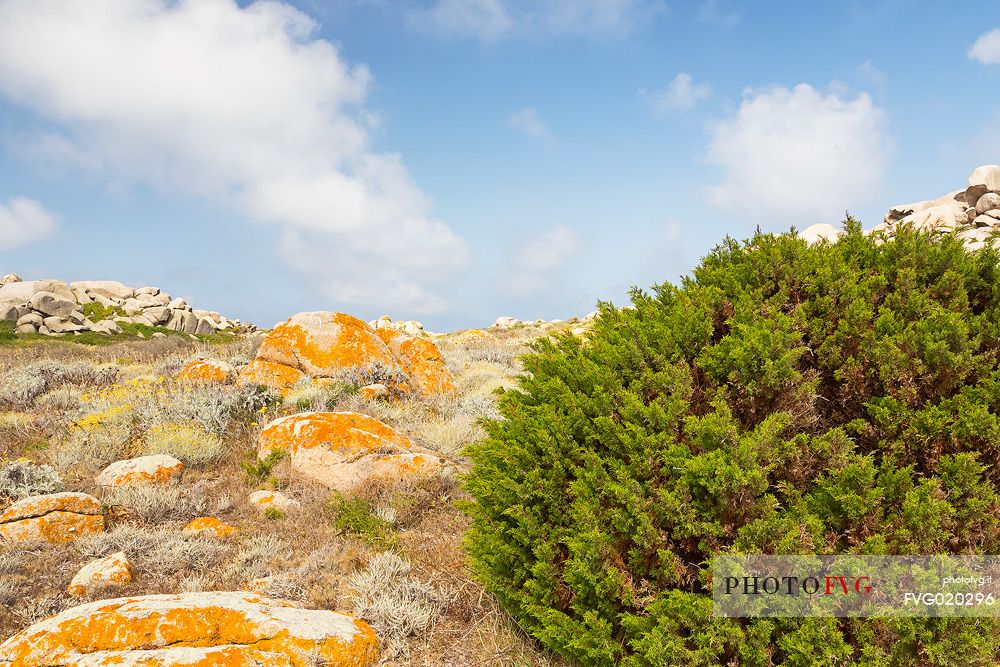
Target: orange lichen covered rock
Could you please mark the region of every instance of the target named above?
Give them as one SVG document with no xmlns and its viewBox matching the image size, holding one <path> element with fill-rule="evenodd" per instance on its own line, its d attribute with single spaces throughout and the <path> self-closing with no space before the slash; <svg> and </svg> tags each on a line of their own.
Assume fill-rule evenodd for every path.
<svg viewBox="0 0 1000 667">
<path fill-rule="evenodd" d="M 386 396 L 388 393 L 388 389 L 383 383 L 376 383 L 359 388 L 358 392 L 361 397 L 367 400 L 371 400 L 377 398 Z"/>
<path fill-rule="evenodd" d="M 141 484 L 162 485 L 175 484 L 179 479 L 185 467 L 181 461 L 172 456 L 164 454 L 156 454 L 118 461 L 107 466 L 95 479 L 95 483 L 100 486 L 127 486 Z"/>
<path fill-rule="evenodd" d="M 83 535 L 101 532 L 105 529 L 105 522 L 100 501 L 84 493 L 64 492 L 53 494 L 30 497 L 17 502 L 0 515 L 0 539 L 12 541 L 43 541 L 58 543 L 73 541 Z"/>
<path fill-rule="evenodd" d="M 82 596 L 99 589 L 114 587 L 122 587 L 132 582 L 132 566 L 124 552 L 119 552 L 91 562 L 84 566 L 73 578 L 67 590 L 72 595 Z"/>
<path fill-rule="evenodd" d="M 236 532 L 236 528 L 214 517 L 206 516 L 196 518 L 189 522 L 182 530 L 182 534 L 197 535 L 204 535 L 218 537 L 226 537 Z"/>
<path fill-rule="evenodd" d="M 279 510 L 283 512 L 298 508 L 300 505 L 299 501 L 289 497 L 279 491 L 259 490 L 249 494 L 248 499 L 250 503 L 265 511 L 269 509 Z"/>
<path fill-rule="evenodd" d="M 309 478 L 341 491 L 349 491 L 374 477 L 386 477 L 399 479 L 410 476 L 434 474 L 444 468 L 444 461 L 433 453 L 419 451 L 408 438 L 370 416 L 349 412 L 308 412 L 277 419 L 266 426 L 259 435 L 258 456 L 262 459 L 275 450 L 284 450 L 289 453 L 293 470 Z"/>
<path fill-rule="evenodd" d="M 102 600 L 74 607 L 31 626 L 0 644 L 0 665 L 12 667 L 47 667 L 51 665 L 154 667 L 282 665 L 301 667 L 323 664 L 333 667 L 368 667 L 378 660 L 378 641 L 372 628 L 360 619 L 334 611 L 301 609 L 288 602 L 271 599 L 252 592 L 210 592 L 158 595 Z"/>
<path fill-rule="evenodd" d="M 392 367 L 397 365 L 393 356 L 371 326 L 361 320 L 342 313 L 318 312 L 308 312 L 295 315 L 273 329 L 264 339 L 258 351 L 257 360 L 278 364 L 297 369 L 312 377 L 335 377 L 345 371 L 367 368 L 379 364 Z"/>
<path fill-rule="evenodd" d="M 446 366 L 443 357 L 435 344 L 427 339 L 403 336 L 393 338 L 390 345 L 395 356 L 417 391 L 427 395 L 454 393 L 456 389 L 452 375 Z"/>
<path fill-rule="evenodd" d="M 268 387 L 286 395 L 304 374 L 300 370 L 285 365 L 257 359 L 251 362 L 240 370 L 237 379 L 238 384 L 254 384 Z"/>
<path fill-rule="evenodd" d="M 206 359 L 195 359 L 190 361 L 185 365 L 177 376 L 177 380 L 196 382 L 207 382 L 226 383 L 233 377 L 234 369 L 230 365 L 222 361 Z"/>
</svg>

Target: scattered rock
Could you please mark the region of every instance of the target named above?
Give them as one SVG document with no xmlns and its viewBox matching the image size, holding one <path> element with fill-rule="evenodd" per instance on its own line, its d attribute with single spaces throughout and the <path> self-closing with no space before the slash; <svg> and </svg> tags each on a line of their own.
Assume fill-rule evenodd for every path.
<svg viewBox="0 0 1000 667">
<path fill-rule="evenodd" d="M 374 383 L 363 387 L 359 389 L 359 395 L 366 400 L 371 400 L 377 398 L 386 396 L 388 393 L 388 389 L 384 384 L 378 383 Z"/>
<path fill-rule="evenodd" d="M 297 500 L 290 498 L 279 491 L 260 490 L 249 494 L 248 499 L 250 503 L 257 506 L 262 510 L 275 509 L 284 512 L 298 508 L 301 504 Z"/>
<path fill-rule="evenodd" d="M 286 450 L 290 456 L 292 469 L 303 476 L 340 491 L 350 491 L 374 478 L 399 479 L 434 475 L 444 469 L 445 461 L 432 452 L 420 450 L 405 436 L 369 416 L 351 412 L 307 412 L 277 419 L 268 424 L 261 432 L 258 442 L 258 457 L 263 459 L 274 450 Z"/>
<path fill-rule="evenodd" d="M 195 518 L 182 529 L 182 533 L 192 535 L 207 535 L 220 538 L 228 536 L 236 532 L 236 528 L 214 517 L 207 516 Z"/>
<path fill-rule="evenodd" d="M 69 542 L 87 534 L 102 532 L 106 528 L 100 500 L 86 494 L 73 492 L 63 492 L 26 498 L 15 503 L 0 515 L 0 538 L 12 541 L 44 541 L 54 543 Z"/>
<path fill-rule="evenodd" d="M 133 569 L 124 552 L 118 552 L 107 557 L 93 561 L 84 566 L 73 578 L 67 590 L 72 595 L 83 596 L 95 591 L 110 587 L 118 588 L 128 585 L 133 579 Z"/>
<path fill-rule="evenodd" d="M 426 336 L 422 322 L 412 320 L 408 321 L 394 321 L 387 315 L 383 315 L 382 317 L 369 323 L 369 325 L 377 331 L 381 329 L 387 329 L 394 330 L 409 336 Z"/>
<path fill-rule="evenodd" d="M 234 369 L 228 364 L 222 361 L 209 359 L 195 359 L 185 364 L 176 379 L 188 381 L 212 382 L 225 384 L 233 377 Z"/>
<path fill-rule="evenodd" d="M 350 615 L 326 610 L 309 610 L 253 593 L 212 591 L 171 595 L 157 595 L 101 600 L 74 607 L 33 625 L 0 644 L 0 665 L 15 667 L 47 667 L 53 665 L 148 667 L 172 667 L 204 665 L 307 667 L 318 663 L 334 667 L 368 667 L 378 660 L 378 639 L 369 624 Z"/>
<path fill-rule="evenodd" d="M 95 483 L 100 486 L 128 486 L 140 484 L 163 485 L 176 484 L 184 469 L 184 464 L 179 460 L 169 455 L 163 454 L 156 454 L 118 461 L 107 466 L 95 479 Z"/>
<path fill-rule="evenodd" d="M 491 326 L 494 328 L 505 329 L 513 328 L 525 324 L 525 322 L 509 316 L 502 316 L 497 318 Z"/>
</svg>

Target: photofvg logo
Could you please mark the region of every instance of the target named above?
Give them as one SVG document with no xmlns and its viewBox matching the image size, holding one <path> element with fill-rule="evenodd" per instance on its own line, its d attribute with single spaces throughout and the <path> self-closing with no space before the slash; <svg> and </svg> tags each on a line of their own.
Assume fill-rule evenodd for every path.
<svg viewBox="0 0 1000 667">
<path fill-rule="evenodd" d="M 877 617 L 898 616 L 921 617 L 994 617 L 1000 614 L 1000 556 L 810 556 L 722 555 L 713 559 L 712 586 L 715 615 L 731 617 L 821 617 L 826 616 Z"/>
<path fill-rule="evenodd" d="M 726 595 L 731 595 L 735 592 L 741 592 L 745 595 L 800 595 L 823 595 L 850 594 L 869 595 L 872 589 L 870 576 L 823 575 L 823 577 L 809 576 L 802 578 L 795 576 L 748 576 L 740 577 L 730 576 L 725 578 L 724 586 Z"/>
</svg>

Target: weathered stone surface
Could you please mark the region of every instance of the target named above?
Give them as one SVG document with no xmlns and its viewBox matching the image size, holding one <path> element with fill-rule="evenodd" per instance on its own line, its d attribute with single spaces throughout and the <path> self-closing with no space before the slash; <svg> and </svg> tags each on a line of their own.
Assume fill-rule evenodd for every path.
<svg viewBox="0 0 1000 667">
<path fill-rule="evenodd" d="M 17 323 L 18 326 L 26 324 L 30 324 L 36 327 L 43 325 L 43 318 L 39 313 L 31 312 L 18 318 Z"/>
<path fill-rule="evenodd" d="M 292 469 L 303 476 L 340 491 L 351 491 L 373 478 L 396 480 L 436 474 L 443 469 L 445 462 L 435 454 L 417 449 L 409 438 L 369 416 L 351 412 L 307 412 L 277 419 L 268 424 L 261 432 L 258 442 L 258 456 L 262 459 L 275 450 L 286 450 L 290 456 Z"/>
<path fill-rule="evenodd" d="M 975 212 L 978 214 L 983 214 L 990 210 L 1000 209 L 1000 194 L 993 192 L 985 194 L 977 200 L 975 207 Z"/>
<path fill-rule="evenodd" d="M 164 306 L 156 306 L 145 309 L 143 315 L 153 321 L 156 325 L 160 325 L 168 321 L 171 315 L 171 310 Z"/>
<path fill-rule="evenodd" d="M 393 369 L 398 366 L 389 349 L 366 322 L 342 313 L 318 312 L 298 313 L 276 327 L 263 339 L 257 355 L 257 359 L 297 369 L 312 377 L 335 377 L 347 370 L 371 368 L 376 363 Z"/>
<path fill-rule="evenodd" d="M 76 323 L 67 317 L 62 317 L 53 316 L 44 318 L 43 323 L 46 328 L 53 334 L 69 333 L 84 330 L 83 326 Z"/>
<path fill-rule="evenodd" d="M 49 292 L 66 299 L 73 299 L 73 294 L 69 287 L 64 282 L 55 280 L 37 280 L 35 281 L 25 281 L 9 283 L 0 287 L 0 302 L 15 302 L 24 304 L 28 303 L 32 296 L 38 292 Z"/>
<path fill-rule="evenodd" d="M 902 218 L 898 224 L 910 224 L 915 228 L 923 231 L 938 230 L 948 231 L 956 228 L 965 221 L 965 214 L 964 209 L 959 209 L 953 206 L 946 206 L 942 205 L 929 207 Z"/>
<path fill-rule="evenodd" d="M 291 389 L 304 375 L 299 369 L 267 361 L 255 360 L 241 369 L 237 378 L 238 384 L 256 384 L 276 390 L 283 395 L 287 395 Z"/>
<path fill-rule="evenodd" d="M 440 352 L 434 343 L 424 338 L 410 337 L 391 329 L 378 329 L 377 334 L 386 344 L 410 381 L 411 387 L 426 395 L 450 394 L 456 391 L 453 377 L 448 369 Z"/>
<path fill-rule="evenodd" d="M 363 621 L 346 614 L 324 610 L 309 610 L 249 592 L 212 592 L 158 595 L 102 600 L 74 607 L 31 626 L 0 644 L 0 665 L 7 667 L 49 667 L 53 665 L 72 665 L 80 667 L 129 666 L 136 667 L 223 666 L 273 666 L 306 667 L 321 663 L 330 667 L 368 667 L 378 660 L 378 641 L 373 630 Z"/>
<path fill-rule="evenodd" d="M 1000 165 L 985 165 L 977 168 L 973 171 L 968 180 L 969 188 L 982 187 L 989 192 L 1000 192 Z"/>
<path fill-rule="evenodd" d="M 207 516 L 195 518 L 182 529 L 182 533 L 192 535 L 206 535 L 214 537 L 226 537 L 236 532 L 236 528 L 214 517 Z"/>
<path fill-rule="evenodd" d="M 49 316 L 66 317 L 78 309 L 78 305 L 74 299 L 65 297 L 52 292 L 40 291 L 32 295 L 27 304 L 34 310 Z"/>
<path fill-rule="evenodd" d="M 71 287 L 75 289 L 81 289 L 93 294 L 99 295 L 108 298 L 123 301 L 134 296 L 134 290 L 117 281 L 101 280 L 103 281 L 79 281 L 71 283 Z"/>
<path fill-rule="evenodd" d="M 274 509 L 285 512 L 298 508 L 300 505 L 299 501 L 289 497 L 280 491 L 258 490 L 248 495 L 248 501 L 262 510 Z"/>
<path fill-rule="evenodd" d="M 0 321 L 17 321 L 19 318 L 19 310 L 16 304 L 9 303 L 0 303 Z"/>
<path fill-rule="evenodd" d="M 100 501 L 84 493 L 65 492 L 27 498 L 17 502 L 0 515 L 0 538 L 12 541 L 44 541 L 56 543 L 73 541 L 83 535 L 104 531 L 105 522 Z"/>
<path fill-rule="evenodd" d="M 107 557 L 95 560 L 84 566 L 73 578 L 67 590 L 71 595 L 82 596 L 101 589 L 110 588 L 119 588 L 130 584 L 134 575 L 132 565 L 124 552 L 118 552 Z"/>
<path fill-rule="evenodd" d="M 386 396 L 388 393 L 388 388 L 383 383 L 375 383 L 359 388 L 359 394 L 362 398 L 370 400 L 373 399 Z"/>
<path fill-rule="evenodd" d="M 830 224 L 826 223 L 818 223 L 808 227 L 797 235 L 809 244 L 813 244 L 823 240 L 835 243 L 844 232 Z"/>
<path fill-rule="evenodd" d="M 163 454 L 155 454 L 115 462 L 106 467 L 95 479 L 95 483 L 100 486 L 127 486 L 141 484 L 162 485 L 175 484 L 179 479 L 185 467 L 181 461 L 169 455 Z"/>
<path fill-rule="evenodd" d="M 22 278 L 18 275 L 14 273 L 8 273 L 0 278 L 0 287 L 9 283 L 22 282 Z"/>
<path fill-rule="evenodd" d="M 186 364 L 177 376 L 179 380 L 223 383 L 227 383 L 233 376 L 235 370 L 227 363 L 219 360 L 207 359 L 193 359 Z"/>
</svg>

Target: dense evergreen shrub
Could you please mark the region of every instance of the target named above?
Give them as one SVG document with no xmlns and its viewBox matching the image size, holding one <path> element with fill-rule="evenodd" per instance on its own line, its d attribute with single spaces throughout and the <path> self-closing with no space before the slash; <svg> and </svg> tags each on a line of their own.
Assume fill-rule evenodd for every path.
<svg viewBox="0 0 1000 667">
<path fill-rule="evenodd" d="M 794 236 L 759 234 L 742 244 L 727 238 L 678 286 L 666 284 L 632 294 L 632 308 L 604 306 L 588 341 L 569 336 L 536 344 L 518 388 L 500 396 L 501 419 L 487 423 L 488 438 L 471 448 L 472 526 L 466 542 L 477 575 L 527 631 L 574 662 L 585 665 L 994 665 L 1000 656 L 1000 622 L 987 619 L 728 619 L 711 617 L 710 558 L 719 552 L 899 554 L 1000 553 L 1000 255 L 991 248 L 968 254 L 959 240 L 903 230 L 894 241 L 866 237 L 852 219 L 838 243 L 809 246 Z"/>
</svg>

